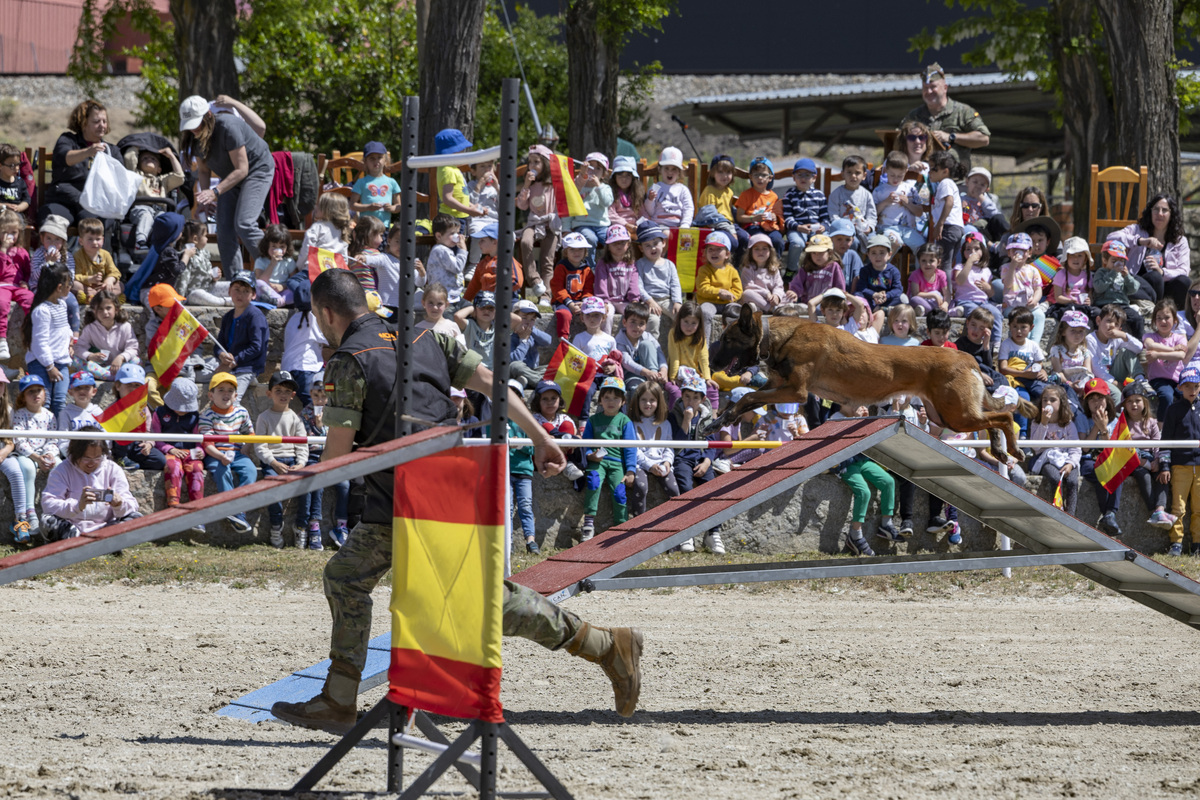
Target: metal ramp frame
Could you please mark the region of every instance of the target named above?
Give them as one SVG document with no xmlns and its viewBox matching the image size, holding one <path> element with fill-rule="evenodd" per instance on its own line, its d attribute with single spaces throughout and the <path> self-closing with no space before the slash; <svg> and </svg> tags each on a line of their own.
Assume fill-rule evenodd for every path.
<svg viewBox="0 0 1200 800">
<path fill-rule="evenodd" d="M 558 602 L 582 591 L 933 572 L 1058 564 L 1185 624 L 1200 628 L 1200 584 L 1090 527 L 935 438 L 897 418 L 870 418 L 830 422 L 772 453 L 768 453 L 591 540 L 553 556 L 512 578 Z M 647 570 L 632 570 L 641 563 L 806 481 L 859 452 L 1024 546 L 1029 553 L 940 554 Z"/>
</svg>

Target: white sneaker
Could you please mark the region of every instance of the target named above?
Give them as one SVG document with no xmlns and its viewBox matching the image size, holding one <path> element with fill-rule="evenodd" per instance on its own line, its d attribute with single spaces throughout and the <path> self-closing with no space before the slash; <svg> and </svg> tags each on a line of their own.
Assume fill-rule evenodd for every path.
<svg viewBox="0 0 1200 800">
<path fill-rule="evenodd" d="M 692 538 L 688 538 L 679 545 L 680 552 L 689 553 L 695 552 L 694 540 Z"/>
<path fill-rule="evenodd" d="M 298 525 L 293 526 L 294 546 L 298 549 L 303 550 L 307 548 L 308 542 L 308 531 L 306 527 Z M 274 535 L 274 530 L 271 534 Z M 280 528 L 282 532 L 282 525 Z"/>
<path fill-rule="evenodd" d="M 730 472 L 733 464 L 727 459 L 719 458 L 712 461 L 712 468 L 715 474 L 724 474 Z"/>
<path fill-rule="evenodd" d="M 568 480 L 575 481 L 584 476 L 583 472 L 577 465 L 568 462 L 568 463 L 563 473 Z"/>
<path fill-rule="evenodd" d="M 721 555 L 727 553 L 724 546 L 719 532 L 715 531 L 710 531 L 704 536 L 705 545 L 712 554 Z"/>
<path fill-rule="evenodd" d="M 0 339 L 0 360 L 6 360 L 10 358 L 10 349 L 6 339 Z"/>
<path fill-rule="evenodd" d="M 269 539 L 271 546 L 277 549 L 281 549 L 284 545 L 282 530 L 282 526 L 271 526 Z"/>
</svg>

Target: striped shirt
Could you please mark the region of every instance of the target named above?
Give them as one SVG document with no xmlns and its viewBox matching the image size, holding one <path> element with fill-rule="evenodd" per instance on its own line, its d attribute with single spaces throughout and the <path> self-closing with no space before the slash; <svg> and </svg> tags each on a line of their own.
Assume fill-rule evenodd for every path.
<svg viewBox="0 0 1200 800">
<path fill-rule="evenodd" d="M 30 291 L 36 291 L 37 286 L 42 268 L 46 263 L 46 251 L 44 247 L 39 247 L 31 254 L 31 266 L 29 284 L 28 284 Z M 65 264 L 73 277 L 75 273 L 75 265 L 73 257 L 70 252 L 65 252 Z"/>
<path fill-rule="evenodd" d="M 253 429 L 248 411 L 243 407 L 235 403 L 224 414 L 220 413 L 211 405 L 199 414 L 199 433 L 204 434 L 220 435 L 253 434 Z M 213 445 L 219 450 L 232 452 L 241 450 L 242 445 L 230 443 L 218 443 Z"/>
<path fill-rule="evenodd" d="M 814 188 L 801 192 L 798 188 L 794 187 L 786 192 L 782 201 L 782 208 L 787 231 L 795 230 L 795 226 L 803 224 L 808 225 L 820 223 L 829 228 L 830 222 L 826 196 L 821 190 Z"/>
</svg>

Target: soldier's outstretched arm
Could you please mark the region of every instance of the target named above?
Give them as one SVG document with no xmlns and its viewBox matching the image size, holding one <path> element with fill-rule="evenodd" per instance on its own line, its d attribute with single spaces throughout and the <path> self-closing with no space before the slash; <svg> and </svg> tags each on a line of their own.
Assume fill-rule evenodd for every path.
<svg viewBox="0 0 1200 800">
<path fill-rule="evenodd" d="M 533 441 L 535 446 L 534 461 L 539 473 L 546 477 L 558 474 L 566 467 L 566 458 L 556 442 L 534 418 L 521 397 L 510 388 L 508 410 L 510 419 L 518 425 Z M 491 370 L 480 364 L 468 382 L 466 388 L 472 389 L 490 397 L 492 393 L 493 375 Z"/>
</svg>

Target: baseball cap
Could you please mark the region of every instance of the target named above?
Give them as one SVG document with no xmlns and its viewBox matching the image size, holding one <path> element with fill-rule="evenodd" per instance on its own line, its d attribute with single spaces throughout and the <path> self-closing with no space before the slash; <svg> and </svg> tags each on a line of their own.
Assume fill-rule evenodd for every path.
<svg viewBox="0 0 1200 800">
<path fill-rule="evenodd" d="M 696 392 L 694 393 L 705 394 L 707 390 L 707 384 L 703 379 L 697 376 L 697 377 L 690 379 L 681 386 L 682 390 Z"/>
<path fill-rule="evenodd" d="M 1073 309 L 1063 313 L 1061 319 L 1061 323 L 1069 327 L 1077 328 L 1090 329 L 1090 325 L 1087 316 L 1081 311 Z"/>
<path fill-rule="evenodd" d="M 820 299 L 822 300 L 833 297 L 845 300 L 847 296 L 845 292 L 841 289 L 836 287 L 831 287 L 821 294 Z"/>
<path fill-rule="evenodd" d="M 751 236 L 748 242 L 747 249 L 751 249 L 758 244 L 767 244 L 773 247 L 773 243 L 768 235 L 760 233 L 758 233 Z"/>
<path fill-rule="evenodd" d="M 605 169 L 609 169 L 609 160 L 605 155 L 599 152 L 592 152 L 585 157 L 585 161 L 589 162 L 594 161 L 598 161 L 603 165 Z"/>
<path fill-rule="evenodd" d="M 714 231 L 708 235 L 705 241 L 705 246 L 717 246 L 722 247 L 727 250 L 731 250 L 731 243 L 728 235 L 720 231 Z"/>
<path fill-rule="evenodd" d="M 1126 385 L 1122 391 L 1122 400 L 1127 399 L 1132 396 L 1139 395 L 1148 399 L 1157 397 L 1156 392 L 1144 378 L 1136 378 Z M 1200 375 L 1200 370 L 1198 370 L 1198 375 Z"/>
<path fill-rule="evenodd" d="M 513 307 L 513 313 L 519 314 L 530 313 L 536 314 L 540 319 L 541 313 L 537 305 L 531 301 L 526 299 L 520 299 Z"/>
<path fill-rule="evenodd" d="M 69 388 L 73 389 L 79 386 L 96 386 L 96 381 L 93 375 L 89 372 L 82 370 L 74 373 L 71 377 Z"/>
<path fill-rule="evenodd" d="M 733 403 L 737 403 L 748 394 L 756 390 L 745 386 L 740 386 L 733 389 L 730 393 L 730 399 Z"/>
<path fill-rule="evenodd" d="M 162 283 L 151 287 L 148 293 L 148 302 L 150 307 L 172 307 L 176 302 L 183 303 L 185 298 L 176 291 L 171 284 Z"/>
<path fill-rule="evenodd" d="M 50 214 L 45 219 L 39 229 L 39 233 L 50 233 L 64 240 L 68 239 L 68 220 L 60 215 Z"/>
<path fill-rule="evenodd" d="M 971 169 L 966 176 L 969 180 L 969 178 L 976 175 L 981 175 L 985 177 L 990 185 L 992 179 L 992 175 L 989 170 L 980 166 L 978 166 Z"/>
<path fill-rule="evenodd" d="M 471 238 L 481 239 L 486 238 L 499 239 L 498 224 L 494 222 L 486 225 L 470 234 Z"/>
<path fill-rule="evenodd" d="M 580 233 L 573 231 L 564 235 L 562 239 L 562 248 L 575 248 L 590 249 L 591 246 L 585 237 Z"/>
<path fill-rule="evenodd" d="M 383 143 L 376 141 L 369 141 L 363 148 L 363 154 L 364 158 L 371 155 L 380 154 L 387 154 L 387 148 Z"/>
<path fill-rule="evenodd" d="M 450 391 L 450 396 L 453 398 L 466 398 L 467 396 L 466 390 L 452 387 Z"/>
<path fill-rule="evenodd" d="M 1031 238 L 1027 233 L 1014 233 L 1010 235 L 1005 247 L 1006 250 L 1029 250 L 1033 247 Z"/>
<path fill-rule="evenodd" d="M 440 131 L 435 135 L 434 145 L 436 155 L 459 153 L 466 150 L 473 146 L 460 130 L 452 128 L 448 128 Z"/>
<path fill-rule="evenodd" d="M 827 232 L 829 237 L 838 236 L 847 236 L 852 237 L 856 234 L 852 222 L 843 218 L 835 221 Z"/>
<path fill-rule="evenodd" d="M 1118 240 L 1107 240 L 1102 247 L 1102 253 L 1106 253 L 1115 258 L 1124 259 L 1128 257 L 1126 245 L 1122 242 Z"/>
<path fill-rule="evenodd" d="M 298 383 L 293 377 L 290 371 L 284 370 L 278 370 L 274 372 L 269 380 L 268 388 L 271 389 L 281 385 L 290 386 L 294 391 L 298 391 Z"/>
<path fill-rule="evenodd" d="M 496 305 L 495 293 L 488 291 L 479 291 L 476 295 L 473 301 L 473 305 L 477 308 L 484 307 L 490 307 L 494 308 Z"/>
<path fill-rule="evenodd" d="M 657 238 L 660 239 L 665 239 L 666 235 L 662 228 L 647 219 L 637 225 L 637 239 L 639 243 L 645 243 Z"/>
<path fill-rule="evenodd" d="M 168 408 L 177 413 L 190 413 L 199 411 L 199 404 L 198 400 L 199 390 L 195 382 L 189 378 L 176 377 L 172 382 L 170 387 L 163 396 L 164 403 Z"/>
<path fill-rule="evenodd" d="M 135 384 L 146 384 L 146 373 L 144 368 L 139 365 L 130 363 L 126 363 L 121 366 L 114 379 L 116 383 Z"/>
<path fill-rule="evenodd" d="M 683 164 L 681 150 L 674 147 L 666 147 L 661 151 L 658 163 L 659 167 L 672 166 L 682 168 Z"/>
<path fill-rule="evenodd" d="M 632 174 L 636 176 L 638 171 L 636 160 L 630 156 L 617 156 L 612 163 L 612 173 L 615 174 L 623 172 Z"/>
<path fill-rule="evenodd" d="M 18 384 L 18 392 L 21 393 L 34 386 L 46 387 L 45 382 L 39 375 L 28 373 L 22 377 Z"/>
<path fill-rule="evenodd" d="M 877 233 L 870 236 L 867 241 L 867 249 L 869 250 L 875 247 L 883 247 L 891 249 L 891 241 L 887 236 Z"/>
<path fill-rule="evenodd" d="M 183 100 L 179 106 L 180 126 L 180 132 L 193 130 L 200 125 L 205 115 L 209 110 L 209 102 L 203 97 L 199 95 L 192 95 Z"/>
<path fill-rule="evenodd" d="M 1084 391 L 1084 398 L 1091 394 L 1096 393 L 1106 396 L 1110 396 L 1111 392 L 1109 387 L 1106 381 L 1100 378 L 1092 378 L 1086 383 Z M 1182 371 L 1186 373 L 1191 369 L 1195 377 L 1195 382 L 1200 382 L 1200 371 L 1194 368 L 1189 368 Z M 1181 374 L 1181 384 L 1183 381 Z"/>
<path fill-rule="evenodd" d="M 600 391 L 607 389 L 614 389 L 621 392 L 623 395 L 626 391 L 624 382 L 622 379 L 614 377 L 606 377 L 600 386 Z"/>
<path fill-rule="evenodd" d="M 1083 238 L 1076 236 L 1071 236 L 1063 242 L 1063 248 L 1064 256 L 1074 255 L 1073 254 L 1090 252 L 1087 242 Z"/>
<path fill-rule="evenodd" d="M 823 234 L 818 234 L 810 237 L 804 251 L 807 252 L 829 252 L 833 247 L 830 236 Z"/>
<path fill-rule="evenodd" d="M 1190 366 L 1181 371 L 1179 382 L 1180 385 L 1187 383 L 1200 383 L 1200 368 Z"/>
<path fill-rule="evenodd" d="M 817 171 L 817 167 L 814 160 L 810 158 L 800 158 L 794 164 L 793 169 L 793 173 L 800 171 L 806 171 L 815 174 Z"/>
<path fill-rule="evenodd" d="M 562 389 L 555 381 L 543 380 L 536 385 L 534 392 L 535 398 L 548 391 L 556 392 L 561 398 L 562 393 Z"/>
<path fill-rule="evenodd" d="M 254 277 L 250 271 L 243 270 L 236 273 L 231 279 L 231 283 L 242 283 L 248 286 L 252 289 L 256 289 L 256 282 Z"/>
<path fill-rule="evenodd" d="M 233 375 L 227 372 L 217 372 L 210 377 L 209 384 L 210 391 L 225 383 L 230 383 L 237 387 L 237 378 Z"/>
<path fill-rule="evenodd" d="M 604 300 L 598 297 L 590 296 L 583 299 L 581 306 L 581 313 L 585 315 L 593 313 L 606 313 L 607 309 Z"/>
<path fill-rule="evenodd" d="M 621 224 L 612 224 L 606 231 L 604 240 L 606 244 L 622 241 L 629 241 L 630 237 L 629 233 L 625 226 Z"/>
</svg>

